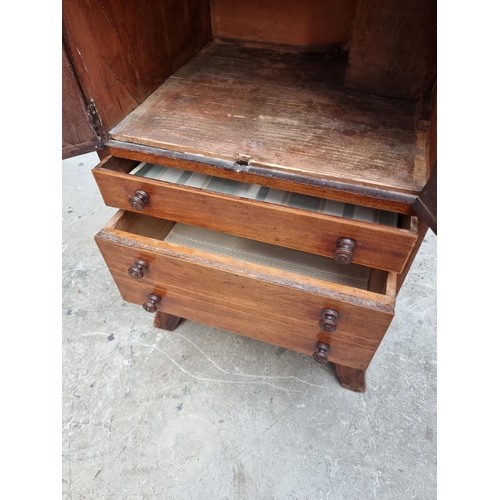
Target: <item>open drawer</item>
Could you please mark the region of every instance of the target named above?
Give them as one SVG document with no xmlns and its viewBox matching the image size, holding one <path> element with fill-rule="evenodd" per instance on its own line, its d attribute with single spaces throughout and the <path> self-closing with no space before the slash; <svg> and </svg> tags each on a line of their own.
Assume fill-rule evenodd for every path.
<svg viewBox="0 0 500 500">
<path fill-rule="evenodd" d="M 110 156 L 105 159 L 92 171 L 104 201 L 109 206 L 139 212 L 156 217 L 175 221 L 335 259 L 339 263 L 348 264 L 352 263 L 398 273 L 402 272 L 417 238 L 417 217 L 364 207 L 232 180 L 213 177 L 187 170 L 165 166 L 142 164 L 138 161 Z"/>
<path fill-rule="evenodd" d="M 158 311 L 210 325 L 309 355 L 318 352 L 318 343 L 328 345 L 328 360 L 342 365 L 366 370 L 394 315 L 397 274 L 356 265 L 343 266 L 330 259 L 210 231 L 132 212 L 120 211 L 96 236 L 96 241 L 124 300 L 144 306 L 149 311 Z"/>
</svg>

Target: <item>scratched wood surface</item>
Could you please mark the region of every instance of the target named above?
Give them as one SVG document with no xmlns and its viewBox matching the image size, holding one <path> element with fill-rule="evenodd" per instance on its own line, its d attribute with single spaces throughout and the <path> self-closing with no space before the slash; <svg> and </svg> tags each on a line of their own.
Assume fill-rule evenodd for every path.
<svg viewBox="0 0 500 500">
<path fill-rule="evenodd" d="M 62 47 L 62 153 L 63 159 L 92 151 L 99 147 L 99 141 L 93 127 L 81 89 L 68 56 L 66 47 L 63 42 Z"/>
<path fill-rule="evenodd" d="M 416 137 L 415 120 L 418 103 L 373 96 L 343 88 L 345 63 L 324 55 L 289 53 L 212 42 L 171 77 L 149 98 L 109 133 L 113 139 L 178 151 L 194 153 L 217 159 L 234 159 L 243 156 L 249 163 L 292 173 L 303 173 L 323 179 L 331 179 L 405 192 L 416 193 L 425 181 L 414 160 Z"/>
<path fill-rule="evenodd" d="M 193 56 L 207 43 L 210 37 L 209 5 L 207 0 L 157 0 L 124 2 L 120 0 L 63 0 L 62 5 L 62 34 L 87 100 L 94 99 L 105 130 L 114 126 L 149 96 L 164 80 Z"/>
</svg>

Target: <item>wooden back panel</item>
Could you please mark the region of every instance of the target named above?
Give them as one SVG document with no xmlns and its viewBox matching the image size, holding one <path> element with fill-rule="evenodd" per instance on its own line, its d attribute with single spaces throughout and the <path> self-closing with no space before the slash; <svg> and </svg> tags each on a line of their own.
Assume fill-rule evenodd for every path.
<svg viewBox="0 0 500 500">
<path fill-rule="evenodd" d="M 436 78 L 437 46 L 437 23 L 436 0 L 359 0 L 354 25 L 349 54 L 348 68 L 345 81 L 347 87 L 387 97 L 417 100 L 423 95 L 429 94 Z"/>
<path fill-rule="evenodd" d="M 209 0 L 151 0 L 147 2 L 125 2 L 117 0 L 64 0 L 62 5 L 63 37 L 87 101 L 94 100 L 105 130 L 109 130 L 141 103 L 169 76 L 198 52 L 210 39 L 210 25 Z"/>
<path fill-rule="evenodd" d="M 230 39 L 299 46 L 314 48 L 324 48 L 334 45 L 347 44 L 350 38 L 357 0 L 259 0 L 210 0 L 211 8 L 212 32 L 214 38 Z"/>
</svg>

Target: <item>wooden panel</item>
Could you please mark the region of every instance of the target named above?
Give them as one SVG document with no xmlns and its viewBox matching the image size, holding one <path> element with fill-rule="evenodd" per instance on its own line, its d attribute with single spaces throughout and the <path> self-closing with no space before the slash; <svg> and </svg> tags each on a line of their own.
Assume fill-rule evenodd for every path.
<svg viewBox="0 0 500 500">
<path fill-rule="evenodd" d="M 252 200 L 246 200 L 201 190 L 105 170 L 107 161 L 103 161 L 93 172 L 102 196 L 108 206 L 129 210 L 128 201 L 138 188 L 148 193 L 151 199 L 141 213 L 218 231 L 224 232 L 259 241 L 329 257 L 333 257 L 338 239 L 345 237 L 353 238 L 357 244 L 354 253 L 354 263 L 390 271 L 401 272 L 416 240 L 416 234 L 406 230 L 348 219 Z M 114 164 L 117 159 L 110 159 Z"/>
<path fill-rule="evenodd" d="M 434 85 L 431 95 L 423 99 L 424 115 L 421 121 L 422 123 L 425 135 L 425 159 L 426 167 L 429 173 L 428 181 L 415 201 L 414 206 L 415 212 L 422 218 L 435 234 L 437 234 L 437 81 Z"/>
<path fill-rule="evenodd" d="M 345 81 L 347 87 L 383 96 L 417 100 L 422 95 L 430 92 L 436 76 L 436 66 L 437 58 L 436 49 L 437 29 L 436 0 L 359 0 L 355 20 L 349 55 L 349 63 Z"/>
<path fill-rule="evenodd" d="M 356 6 L 356 0 L 310 0 L 306 2 L 302 0 L 261 0 L 257 2 L 253 0 L 211 0 L 211 13 L 212 31 L 214 38 L 224 38 L 244 40 L 309 47 L 325 47 L 337 44 L 347 44 L 350 38 Z"/>
<path fill-rule="evenodd" d="M 427 131 L 426 157 L 427 165 L 430 172 L 437 162 L 437 81 L 433 89 L 431 96 L 429 125 Z"/>
<path fill-rule="evenodd" d="M 273 316 L 263 318 L 258 311 L 244 311 L 237 309 L 234 304 L 214 301 L 200 295 L 196 297 L 184 293 L 182 289 L 171 288 L 167 291 L 165 287 L 158 286 L 152 287 L 146 284 L 133 283 L 123 276 L 112 275 L 124 301 L 139 305 L 143 305 L 149 293 L 155 293 L 162 297 L 159 307 L 160 311 L 242 335 L 311 356 L 316 349 L 316 342 L 323 342 L 331 347 L 328 357 L 330 361 L 366 370 L 378 347 L 379 342 L 372 345 L 361 345 L 355 342 L 350 342 L 339 335 L 335 336 L 326 334 L 317 328 L 312 331 L 303 330 L 303 325 L 289 320 L 285 322 L 283 317 Z M 144 310 L 137 312 L 147 314 Z"/>
<path fill-rule="evenodd" d="M 152 0 L 145 2 L 124 2 L 117 0 L 64 0 L 62 5 L 63 37 L 74 62 L 77 74 L 88 101 L 94 99 L 100 116 L 107 131 L 134 109 L 171 74 L 194 55 L 207 43 L 210 37 L 209 5 L 207 0 Z"/>
<path fill-rule="evenodd" d="M 109 133 L 113 139 L 183 152 L 195 153 L 209 158 L 234 161 L 239 158 L 248 164 L 271 168 L 290 174 L 304 174 L 328 181 L 333 180 L 407 193 L 417 194 L 422 186 L 420 172 L 415 172 L 416 128 L 416 103 L 383 98 L 345 90 L 342 85 L 345 65 L 316 55 L 294 54 L 261 49 L 251 49 L 229 44 L 211 44 L 171 77 L 146 101 Z"/>
<path fill-rule="evenodd" d="M 420 218 L 424 220 L 434 233 L 437 234 L 437 163 L 436 163 L 430 177 L 428 182 L 422 191 L 421 195 L 417 199 L 414 205 L 415 210 L 419 215 Z"/>
<path fill-rule="evenodd" d="M 218 258 L 212 254 L 178 246 L 159 245 L 158 249 L 134 247 L 131 243 L 137 239 L 120 240 L 116 233 L 105 234 L 101 232 L 95 238 L 111 272 L 126 274 L 127 270 L 138 258 L 144 260 L 149 266 L 141 282 L 151 286 L 160 285 L 169 289 L 178 288 L 195 297 L 204 297 L 211 300 L 237 304 L 239 309 L 260 314 L 264 317 L 284 316 L 295 322 L 308 324 L 312 328 L 318 326 L 321 310 L 327 308 L 335 309 L 339 314 L 338 332 L 371 342 L 380 340 L 384 333 L 377 327 L 380 318 L 392 313 L 394 302 L 388 297 L 352 287 L 327 282 L 285 271 L 263 267 L 256 264 L 234 262 L 229 257 Z M 363 324 L 362 317 L 369 322 Z M 137 281 L 130 277 L 130 283 Z M 375 322 L 372 326 L 370 318 Z"/>
<path fill-rule="evenodd" d="M 414 246 L 403 272 L 397 275 L 396 292 L 398 294 L 402 286 L 417 254 L 428 230 L 428 226 L 424 219 L 419 219 L 418 224 L 418 236 L 416 244 Z"/>
<path fill-rule="evenodd" d="M 99 140 L 94 130 L 81 89 L 68 56 L 66 49 L 63 42 L 62 47 L 62 152 L 63 158 L 85 153 L 95 150 L 100 146 Z"/>
</svg>

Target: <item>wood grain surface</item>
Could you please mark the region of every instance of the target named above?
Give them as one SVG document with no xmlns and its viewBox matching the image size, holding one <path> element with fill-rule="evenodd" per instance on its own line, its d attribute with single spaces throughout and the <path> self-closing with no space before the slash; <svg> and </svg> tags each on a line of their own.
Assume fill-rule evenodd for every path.
<svg viewBox="0 0 500 500">
<path fill-rule="evenodd" d="M 63 159 L 96 150 L 100 147 L 100 141 L 94 130 L 93 124 L 87 111 L 87 104 L 84 99 L 80 86 L 63 42 L 62 47 L 62 153 Z"/>
<path fill-rule="evenodd" d="M 182 289 L 170 286 L 153 286 L 146 284 L 132 283 L 123 275 L 112 272 L 113 277 L 123 299 L 128 302 L 141 305 L 152 291 L 162 297 L 158 307 L 160 311 L 238 334 L 298 352 L 310 356 L 315 352 L 317 342 L 327 343 L 331 348 L 328 357 L 330 361 L 363 370 L 367 369 L 378 347 L 379 342 L 362 345 L 358 339 L 349 339 L 344 335 L 327 334 L 318 329 L 309 329 L 293 318 L 277 315 L 268 315 L 263 317 L 259 310 L 240 309 L 237 304 L 211 299 L 206 294 L 194 296 Z M 149 314 L 140 308 L 137 313 Z"/>
<path fill-rule="evenodd" d="M 357 244 L 354 252 L 354 263 L 390 271 L 401 272 L 416 240 L 416 234 L 409 230 L 375 224 L 253 200 L 249 200 L 141 177 L 106 169 L 108 162 L 120 170 L 119 159 L 108 158 L 92 171 L 104 201 L 109 206 L 129 210 L 128 201 L 138 188 L 150 194 L 151 200 L 142 210 L 144 214 L 223 232 L 259 241 L 329 257 L 333 257 L 338 239 L 345 237 L 354 238 Z M 126 165 L 129 160 L 122 160 Z"/>
<path fill-rule="evenodd" d="M 209 0 L 151 0 L 144 2 L 123 2 L 119 0 L 63 0 L 62 6 L 63 38 L 74 63 L 75 69 L 87 100 L 94 99 L 106 132 L 142 102 L 170 75 L 199 51 L 210 40 Z"/>
<path fill-rule="evenodd" d="M 437 56 L 437 13 L 436 0 L 358 0 L 357 8 L 349 54 L 349 63 L 345 82 L 348 87 L 383 96 L 418 100 L 421 96 L 430 92 L 436 76 Z"/>
<path fill-rule="evenodd" d="M 112 139 L 226 160 L 242 159 L 245 163 L 277 169 L 285 172 L 303 174 L 327 180 L 340 180 L 354 184 L 416 194 L 425 182 L 415 163 L 417 103 L 373 96 L 343 88 L 345 63 L 326 56 L 282 52 L 263 49 L 252 49 L 236 45 L 211 43 L 171 77 L 139 107 L 109 133 Z"/>
<path fill-rule="evenodd" d="M 311 49 L 340 44 L 347 45 L 350 39 L 357 0 L 310 0 L 306 2 L 302 0 L 261 0 L 257 2 L 253 0 L 210 0 L 212 32 L 214 38 L 221 38 L 254 41 L 297 46 Z"/>
</svg>

